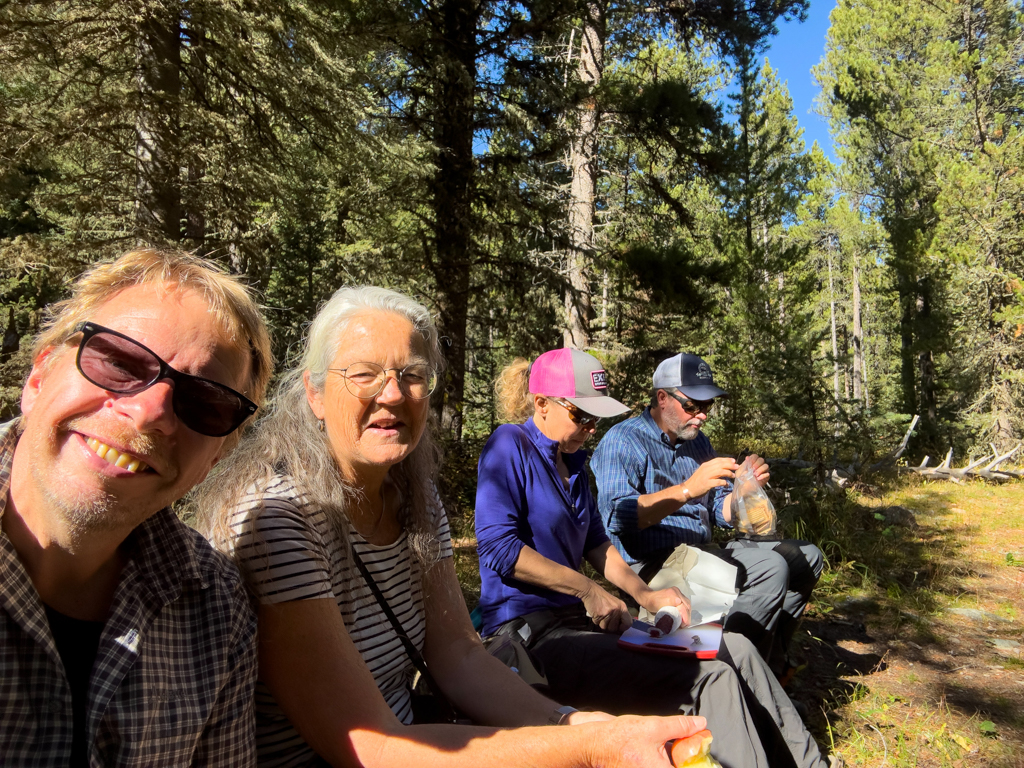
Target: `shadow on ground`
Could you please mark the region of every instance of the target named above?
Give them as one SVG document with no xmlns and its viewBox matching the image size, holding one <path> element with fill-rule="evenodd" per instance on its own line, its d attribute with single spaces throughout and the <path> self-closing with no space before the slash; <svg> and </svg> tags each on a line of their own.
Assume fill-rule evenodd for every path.
<svg viewBox="0 0 1024 768">
<path fill-rule="evenodd" d="M 911 717 L 955 727 L 978 742 L 993 734 L 1011 751 L 1024 740 L 1024 687 L 1020 662 L 998 655 L 992 647 L 994 638 L 1024 638 L 1024 626 L 984 611 L 949 611 L 950 601 L 992 599 L 992 583 L 999 580 L 990 567 L 971 561 L 977 529 L 944 518 L 952 504 L 950 493 L 941 487 L 921 487 L 907 510 L 847 504 L 843 520 L 822 521 L 832 567 L 841 571 L 812 605 L 804 620 L 794 649 L 803 665 L 789 694 L 806 707 L 808 726 L 825 745 L 839 732 L 881 733 L 887 727 L 903 739 L 902 729 L 884 715 L 872 719 L 870 709 L 843 710 L 848 703 L 875 696 L 884 701 L 900 702 L 899 717 L 909 723 Z M 1019 605 L 1020 591 L 1014 594 L 1000 595 Z M 920 766 L 932 765 L 922 747 Z M 991 733 L 983 735 L 979 726 L 987 721 Z M 1000 758 L 998 765 L 1014 765 L 1012 758 Z M 858 722 L 841 722 L 852 715 Z"/>
</svg>

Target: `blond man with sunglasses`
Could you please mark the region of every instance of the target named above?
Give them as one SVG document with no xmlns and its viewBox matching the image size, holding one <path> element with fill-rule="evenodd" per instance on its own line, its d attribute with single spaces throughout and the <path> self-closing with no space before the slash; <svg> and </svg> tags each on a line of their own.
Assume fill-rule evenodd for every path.
<svg viewBox="0 0 1024 768">
<path fill-rule="evenodd" d="M 33 365 L 22 392 L 21 417 L 0 430 L 0 764 L 71 766 L 254 765 L 253 691 L 256 671 L 255 620 L 238 570 L 168 508 L 197 484 L 232 446 L 240 428 L 260 405 L 271 373 L 270 341 L 259 309 L 243 285 L 213 265 L 182 253 L 138 250 L 90 270 L 74 284 L 70 298 L 53 306 L 34 348 Z"/>
<path fill-rule="evenodd" d="M 713 527 L 731 528 L 732 482 L 741 466 L 731 457 L 719 457 L 702 430 L 717 400 L 728 395 L 715 384 L 710 366 L 697 355 L 681 353 L 662 362 L 654 373 L 652 401 L 642 414 L 612 427 L 595 452 L 592 464 L 597 479 L 599 512 L 617 551 L 646 584 L 652 581 L 670 555 L 680 547 L 696 547 L 737 567 L 737 597 L 725 621 L 725 628 L 748 636 L 782 682 L 787 683 L 795 670 L 786 653 L 793 634 L 820 574 L 824 558 L 817 547 L 807 542 L 770 537 L 735 538 L 723 549 L 711 543 Z M 761 486 L 768 482 L 769 470 L 763 459 L 754 455 L 747 457 Z M 712 561 L 700 557 L 695 568 Z"/>
</svg>

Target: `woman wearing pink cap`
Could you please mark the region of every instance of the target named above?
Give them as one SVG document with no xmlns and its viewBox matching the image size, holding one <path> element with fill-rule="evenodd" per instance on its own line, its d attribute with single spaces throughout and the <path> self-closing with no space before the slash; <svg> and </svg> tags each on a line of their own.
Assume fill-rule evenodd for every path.
<svg viewBox="0 0 1024 768">
<path fill-rule="evenodd" d="M 704 716 L 715 738 L 710 751 L 727 768 L 746 768 L 793 764 L 803 768 L 822 768 L 828 765 L 792 704 L 748 639 L 726 632 L 716 659 L 707 661 L 661 657 L 620 649 L 616 639 L 633 621 L 624 603 L 579 571 L 584 558 L 608 580 L 654 614 L 662 607 L 675 606 L 687 621 L 690 605 L 677 589 L 652 591 L 621 558 L 604 531 L 590 487 L 583 447 L 600 418 L 622 415 L 630 409 L 609 396 L 607 372 L 595 357 L 568 347 L 543 353 L 532 364 L 518 359 L 503 371 L 496 384 L 500 410 L 510 423 L 499 426 L 484 448 L 479 461 L 476 506 L 476 529 L 480 558 L 483 635 L 509 634 L 519 638 L 543 665 L 554 697 L 567 704 L 621 714 L 696 714 Z"/>
</svg>

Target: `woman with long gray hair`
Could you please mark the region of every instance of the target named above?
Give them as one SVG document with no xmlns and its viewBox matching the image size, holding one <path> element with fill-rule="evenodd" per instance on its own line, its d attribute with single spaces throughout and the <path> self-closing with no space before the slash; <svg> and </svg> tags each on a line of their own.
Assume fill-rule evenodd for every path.
<svg viewBox="0 0 1024 768">
<path fill-rule="evenodd" d="M 614 718 L 601 712 L 578 712 L 543 697 L 484 649 L 472 628 L 452 564 L 448 524 L 434 487 L 440 457 L 431 433 L 429 401 L 442 366 L 436 330 L 426 308 L 406 296 L 380 287 L 339 289 L 312 322 L 300 364 L 284 376 L 270 411 L 200 492 L 200 514 L 213 542 L 236 559 L 258 601 L 260 674 L 256 700 L 258 753 L 261 765 L 458 766 L 538 765 L 551 766 L 669 766 L 665 742 L 693 734 L 704 726 L 704 718 Z M 443 696 L 481 727 L 430 723 L 415 712 L 410 687 L 416 665 L 423 663 Z M 553 723 L 573 725 L 569 728 L 528 728 Z"/>
</svg>

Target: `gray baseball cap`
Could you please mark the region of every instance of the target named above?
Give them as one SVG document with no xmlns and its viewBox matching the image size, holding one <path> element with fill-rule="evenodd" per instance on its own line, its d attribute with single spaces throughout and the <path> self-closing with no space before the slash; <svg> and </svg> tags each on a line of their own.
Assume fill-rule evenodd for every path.
<svg viewBox="0 0 1024 768">
<path fill-rule="evenodd" d="M 653 376 L 653 389 L 676 388 L 687 397 L 696 401 L 709 401 L 729 394 L 714 384 L 711 368 L 704 360 L 694 354 L 681 353 L 660 363 Z"/>
</svg>

